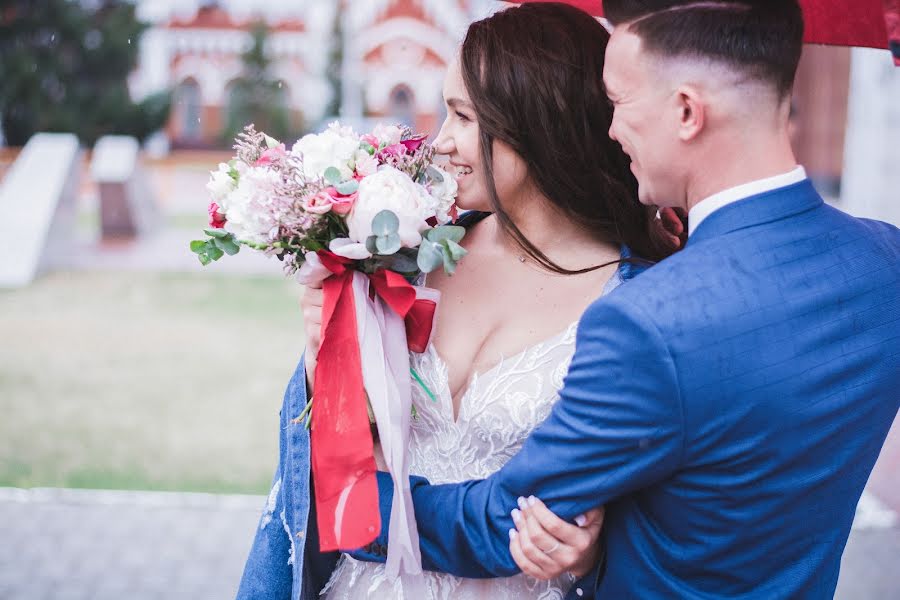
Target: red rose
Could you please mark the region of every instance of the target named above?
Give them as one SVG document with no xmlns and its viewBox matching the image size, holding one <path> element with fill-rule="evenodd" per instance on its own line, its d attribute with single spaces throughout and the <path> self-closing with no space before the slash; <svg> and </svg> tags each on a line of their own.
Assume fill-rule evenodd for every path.
<svg viewBox="0 0 900 600">
<path fill-rule="evenodd" d="M 219 212 L 220 209 L 216 202 L 211 202 L 208 208 L 209 218 L 209 226 L 218 229 L 223 228 L 226 222 L 225 215 Z"/>
</svg>

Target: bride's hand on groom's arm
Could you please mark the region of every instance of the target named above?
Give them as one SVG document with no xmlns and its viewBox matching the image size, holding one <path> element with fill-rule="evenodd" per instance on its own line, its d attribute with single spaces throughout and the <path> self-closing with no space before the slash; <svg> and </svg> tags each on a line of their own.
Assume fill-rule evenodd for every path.
<svg viewBox="0 0 900 600">
<path fill-rule="evenodd" d="M 513 518 L 517 529 L 510 531 L 510 550 L 513 558 L 523 573 L 542 580 L 553 579 L 568 571 L 579 578 L 589 572 L 600 559 L 602 549 L 598 541 L 602 527 L 604 514 L 603 506 L 593 509 L 576 519 L 577 525 L 573 525 L 559 518 L 539 500 L 533 497 L 519 500 L 520 508 L 513 511 Z"/>
<path fill-rule="evenodd" d="M 321 340 L 321 326 L 324 294 L 319 283 L 317 288 L 307 284 L 300 300 L 300 304 L 302 311 L 306 340 L 305 363 L 308 385 L 312 387 L 314 379 L 314 373 Z"/>
</svg>

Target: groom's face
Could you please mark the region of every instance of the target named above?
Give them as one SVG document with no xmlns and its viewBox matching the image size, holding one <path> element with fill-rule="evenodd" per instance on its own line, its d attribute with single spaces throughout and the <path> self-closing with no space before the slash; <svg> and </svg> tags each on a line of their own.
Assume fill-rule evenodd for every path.
<svg viewBox="0 0 900 600">
<path fill-rule="evenodd" d="M 678 206 L 680 197 L 677 182 L 679 152 L 677 132 L 673 129 L 672 94 L 660 77 L 652 58 L 642 51 L 640 38 L 620 26 L 612 34 L 606 53 L 603 78 L 607 93 L 614 108 L 613 120 L 609 132 L 610 137 L 619 143 L 631 159 L 631 169 L 639 183 L 639 200 L 645 204 L 663 206 Z"/>
</svg>

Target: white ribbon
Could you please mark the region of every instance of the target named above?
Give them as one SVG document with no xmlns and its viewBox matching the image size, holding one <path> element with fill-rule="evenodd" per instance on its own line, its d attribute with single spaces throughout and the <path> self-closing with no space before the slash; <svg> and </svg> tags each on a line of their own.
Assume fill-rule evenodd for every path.
<svg viewBox="0 0 900 600">
<path fill-rule="evenodd" d="M 403 589 L 413 598 L 425 597 L 418 534 L 409 481 L 409 454 L 408 450 L 411 407 L 411 383 L 409 357 L 404 320 L 377 296 L 373 300 L 369 295 L 370 281 L 363 273 L 355 272 L 353 276 L 353 288 L 361 355 L 363 381 L 375 419 L 386 465 L 393 478 L 394 490 L 390 521 L 386 573 L 391 582 L 402 575 Z M 420 590 L 423 595 L 413 594 Z"/>
</svg>

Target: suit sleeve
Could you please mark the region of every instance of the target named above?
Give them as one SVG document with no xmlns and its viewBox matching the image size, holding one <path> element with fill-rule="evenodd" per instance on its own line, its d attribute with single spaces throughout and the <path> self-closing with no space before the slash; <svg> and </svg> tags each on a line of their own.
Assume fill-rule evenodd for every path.
<svg viewBox="0 0 900 600">
<path fill-rule="evenodd" d="M 569 520 L 591 508 L 667 478 L 681 464 L 684 444 L 683 417 L 676 372 L 667 345 L 651 318 L 627 300 L 628 295 L 616 294 L 597 301 L 584 315 L 579 326 L 575 353 L 559 399 L 547 420 L 527 439 L 522 449 L 501 470 L 485 480 L 434 486 L 419 478 L 412 478 L 412 490 L 424 567 L 465 577 L 489 577 L 508 576 L 519 572 L 508 550 L 508 531 L 514 526 L 510 514 L 519 496 L 537 495 L 558 515 Z M 376 544 L 386 547 L 390 498 L 381 502 L 382 533 Z M 390 477 L 379 473 L 381 494 L 390 494 Z M 383 556 L 359 550 L 353 556 L 366 560 L 384 560 Z"/>
</svg>

